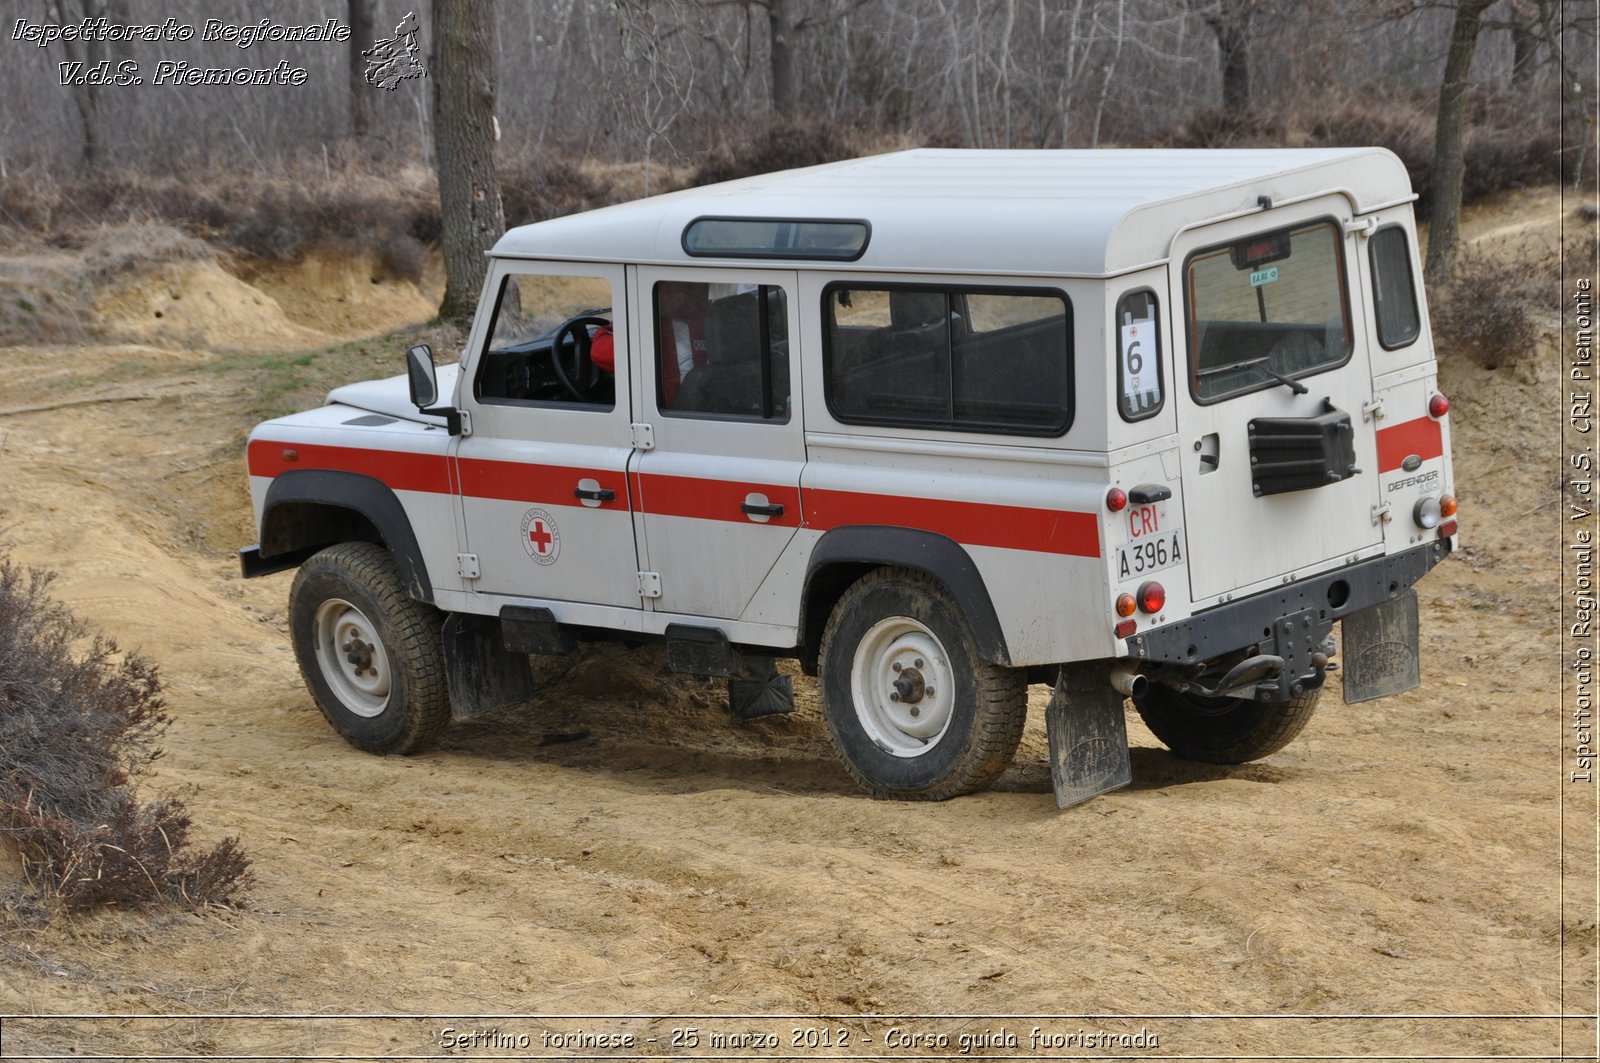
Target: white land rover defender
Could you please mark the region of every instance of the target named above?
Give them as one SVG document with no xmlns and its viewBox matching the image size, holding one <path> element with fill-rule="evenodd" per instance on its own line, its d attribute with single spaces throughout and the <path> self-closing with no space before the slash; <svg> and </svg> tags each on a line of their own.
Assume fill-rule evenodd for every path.
<svg viewBox="0 0 1600 1063">
<path fill-rule="evenodd" d="M 1342 622 L 1347 702 L 1396 693 L 1419 683 L 1415 583 L 1454 547 L 1456 530 L 1448 427 L 1420 288 L 1410 182 L 1393 154 L 1368 149 L 1253 151 L 909 151 L 699 188 L 511 230 L 492 250 L 483 301 L 459 364 L 436 370 L 426 347 L 409 351 L 407 375 L 334 389 L 323 407 L 259 425 L 247 449 L 259 544 L 241 551 L 245 576 L 298 568 L 289 599 L 293 643 L 311 695 L 350 743 L 381 754 L 421 749 L 452 720 L 533 697 L 527 654 L 567 654 L 585 640 L 660 638 L 674 670 L 729 678 L 731 713 L 744 718 L 792 709 L 792 689 L 773 661 L 793 657 L 819 678 L 828 726 L 850 774 L 877 796 L 940 799 L 982 788 L 1008 765 L 1024 725 L 1029 681 L 1056 684 L 1047 718 L 1057 802 L 1066 805 L 1129 781 L 1124 698 L 1178 756 L 1228 764 L 1259 758 L 1290 742 L 1314 711 Z"/>
</svg>

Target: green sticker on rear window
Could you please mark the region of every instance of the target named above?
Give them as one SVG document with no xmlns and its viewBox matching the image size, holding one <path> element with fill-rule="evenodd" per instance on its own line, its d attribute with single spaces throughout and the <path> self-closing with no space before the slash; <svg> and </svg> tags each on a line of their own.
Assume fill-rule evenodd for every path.
<svg viewBox="0 0 1600 1063">
<path fill-rule="evenodd" d="M 1272 267 L 1267 269 L 1252 272 L 1250 276 L 1250 283 L 1252 287 L 1259 287 L 1277 280 L 1279 276 L 1279 267 Z"/>
</svg>

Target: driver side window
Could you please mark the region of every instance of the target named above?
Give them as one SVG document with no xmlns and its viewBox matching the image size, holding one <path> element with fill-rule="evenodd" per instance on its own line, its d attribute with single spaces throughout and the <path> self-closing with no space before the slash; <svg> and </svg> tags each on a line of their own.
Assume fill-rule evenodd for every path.
<svg viewBox="0 0 1600 1063">
<path fill-rule="evenodd" d="M 475 396 L 482 403 L 512 405 L 557 405 L 602 411 L 615 408 L 616 345 L 611 329 L 614 294 L 606 278 L 584 275 L 511 274 L 504 278 L 496 295 L 493 319 L 475 383 Z"/>
</svg>

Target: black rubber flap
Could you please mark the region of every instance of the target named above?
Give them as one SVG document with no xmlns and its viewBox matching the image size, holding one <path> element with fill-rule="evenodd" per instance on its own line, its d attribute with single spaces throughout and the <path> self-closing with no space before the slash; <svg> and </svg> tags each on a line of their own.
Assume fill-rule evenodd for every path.
<svg viewBox="0 0 1600 1063">
<path fill-rule="evenodd" d="M 1089 661 L 1062 666 L 1056 687 L 1046 710 L 1046 717 L 1053 785 L 1058 809 L 1065 809 L 1131 783 L 1131 763 L 1126 732 L 1124 696 L 1109 685 L 1109 661 Z"/>
<path fill-rule="evenodd" d="M 1420 684 L 1418 601 L 1414 591 L 1408 589 L 1387 601 L 1344 617 L 1342 621 L 1344 664 L 1343 677 L 1344 699 L 1346 703 L 1362 702 L 1410 690 Z"/>
</svg>

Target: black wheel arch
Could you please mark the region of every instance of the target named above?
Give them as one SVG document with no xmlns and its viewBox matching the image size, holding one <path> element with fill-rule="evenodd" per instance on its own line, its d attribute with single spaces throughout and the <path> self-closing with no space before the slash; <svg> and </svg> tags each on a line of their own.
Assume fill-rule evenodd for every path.
<svg viewBox="0 0 1600 1063">
<path fill-rule="evenodd" d="M 349 472 L 326 470 L 294 470 L 277 475 L 268 489 L 261 520 L 259 553 L 262 560 L 293 559 L 297 564 L 323 548 L 342 542 L 361 541 L 379 544 L 391 553 L 408 596 L 432 605 L 431 584 L 417 539 L 402 505 L 391 488 L 370 476 Z"/>
<path fill-rule="evenodd" d="M 808 672 L 815 674 L 822 635 L 834 607 L 849 586 L 877 567 L 891 565 L 924 572 L 945 586 L 961 610 L 973 634 L 980 655 L 988 662 L 1009 666 L 1011 662 L 1004 634 L 982 576 L 969 554 L 960 544 L 945 536 L 917 529 L 871 525 L 831 529 L 819 539 L 809 558 L 802 607 L 803 664 Z"/>
</svg>

